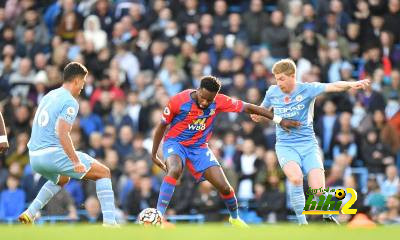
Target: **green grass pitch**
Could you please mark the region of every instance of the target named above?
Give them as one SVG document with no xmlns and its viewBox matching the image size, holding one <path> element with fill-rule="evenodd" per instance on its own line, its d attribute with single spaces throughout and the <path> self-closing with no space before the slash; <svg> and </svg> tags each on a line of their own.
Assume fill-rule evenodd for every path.
<svg viewBox="0 0 400 240">
<path fill-rule="evenodd" d="M 308 239 L 308 240 L 315 239 L 323 240 L 328 239 L 342 240 L 371 239 L 377 240 L 382 239 L 386 240 L 399 239 L 400 233 L 400 226 L 382 226 L 371 229 L 350 229 L 344 226 L 340 227 L 314 224 L 306 227 L 299 227 L 295 225 L 262 225 L 252 226 L 248 229 L 235 229 L 226 224 L 179 224 L 173 229 L 145 228 L 132 224 L 123 226 L 118 229 L 103 228 L 101 225 L 87 225 L 83 224 L 63 225 L 51 225 L 28 226 L 18 225 L 0 225 L 0 240 L 77 240 L 81 239 L 90 240 L 153 240 L 231 240 L 237 239 L 254 240 L 260 239 L 264 240 L 287 239 L 293 240 Z"/>
</svg>

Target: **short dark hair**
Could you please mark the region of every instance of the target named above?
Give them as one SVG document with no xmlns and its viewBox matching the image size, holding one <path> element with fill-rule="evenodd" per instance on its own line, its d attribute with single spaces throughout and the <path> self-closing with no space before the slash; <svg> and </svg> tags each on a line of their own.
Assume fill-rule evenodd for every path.
<svg viewBox="0 0 400 240">
<path fill-rule="evenodd" d="M 72 62 L 68 64 L 67 64 L 63 72 L 63 82 L 69 82 L 73 80 L 74 78 L 79 77 L 85 77 L 83 76 L 87 75 L 88 71 L 85 66 L 80 63 L 76 62 Z"/>
<path fill-rule="evenodd" d="M 212 76 L 206 76 L 201 79 L 200 88 L 203 88 L 211 92 L 219 92 L 221 87 L 221 82 L 216 77 Z"/>
</svg>

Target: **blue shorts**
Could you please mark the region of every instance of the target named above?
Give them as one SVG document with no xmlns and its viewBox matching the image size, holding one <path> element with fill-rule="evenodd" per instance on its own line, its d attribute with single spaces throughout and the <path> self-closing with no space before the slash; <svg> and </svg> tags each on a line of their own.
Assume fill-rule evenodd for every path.
<svg viewBox="0 0 400 240">
<path fill-rule="evenodd" d="M 297 163 L 300 167 L 305 175 L 308 175 L 311 169 L 315 168 L 324 170 L 322 159 L 322 154 L 318 144 L 311 143 L 298 145 L 294 144 L 276 144 L 275 148 L 279 163 L 282 169 L 287 162 L 293 161 Z"/>
<path fill-rule="evenodd" d="M 205 170 L 213 166 L 220 166 L 218 161 L 212 152 L 208 147 L 201 148 L 201 147 L 192 148 L 190 147 L 186 147 L 175 141 L 168 140 L 163 143 L 163 156 L 166 160 L 170 155 L 175 155 L 179 156 L 182 161 L 182 167 L 186 166 L 197 182 L 205 181 L 204 174 Z"/>
<path fill-rule="evenodd" d="M 65 153 L 63 149 L 56 147 L 51 147 L 43 149 L 29 152 L 30 162 L 32 169 L 36 172 L 40 174 L 44 177 L 56 184 L 58 183 L 60 176 L 66 176 L 77 179 L 82 179 L 90 169 L 92 164 L 95 160 L 87 154 L 82 152 L 76 151 L 76 153 L 79 159 L 86 168 L 86 172 L 82 173 L 78 173 L 74 171 L 72 162 Z"/>
</svg>

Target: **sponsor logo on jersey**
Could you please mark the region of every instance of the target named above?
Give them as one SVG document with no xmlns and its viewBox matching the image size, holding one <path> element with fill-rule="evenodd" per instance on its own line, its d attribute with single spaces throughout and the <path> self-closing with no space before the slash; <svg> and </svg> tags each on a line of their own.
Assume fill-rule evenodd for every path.
<svg viewBox="0 0 400 240">
<path fill-rule="evenodd" d="M 205 123 L 207 118 L 202 118 L 194 120 L 191 124 L 188 124 L 188 129 L 194 131 L 201 131 L 205 130 L 206 126 L 206 124 Z"/>
</svg>

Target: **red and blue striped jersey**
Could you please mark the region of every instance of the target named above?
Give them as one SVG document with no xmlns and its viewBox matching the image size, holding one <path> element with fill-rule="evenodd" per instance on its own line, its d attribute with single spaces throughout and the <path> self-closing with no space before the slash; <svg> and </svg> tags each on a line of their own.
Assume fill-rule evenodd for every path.
<svg viewBox="0 0 400 240">
<path fill-rule="evenodd" d="M 206 109 L 202 109 L 198 107 L 195 101 L 191 98 L 190 94 L 196 90 L 189 89 L 179 93 L 171 98 L 168 104 L 163 111 L 162 120 L 165 124 L 170 124 L 170 127 L 165 136 L 163 141 L 172 140 L 178 142 L 184 146 L 189 147 L 205 147 L 212 134 L 212 131 L 216 115 L 222 112 L 241 112 L 243 109 L 243 102 L 239 100 L 234 99 L 222 94 L 217 94 L 213 103 Z"/>
</svg>

